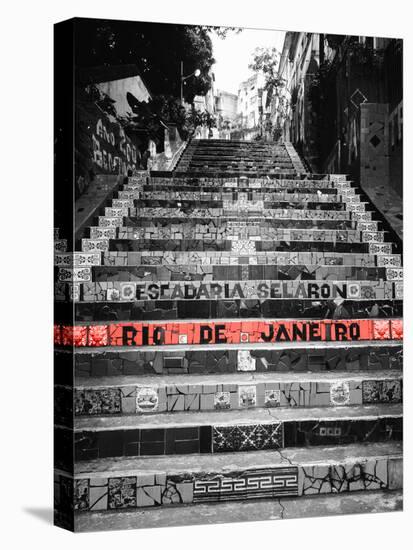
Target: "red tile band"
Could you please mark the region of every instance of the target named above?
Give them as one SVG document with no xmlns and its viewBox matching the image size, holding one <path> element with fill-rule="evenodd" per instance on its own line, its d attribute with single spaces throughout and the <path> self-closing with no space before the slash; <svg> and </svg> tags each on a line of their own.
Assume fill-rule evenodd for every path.
<svg viewBox="0 0 413 550">
<path fill-rule="evenodd" d="M 282 321 L 254 321 L 208 322 L 120 323 L 98 325 L 54 326 L 54 341 L 56 345 L 80 347 L 87 346 L 95 347 L 108 346 L 146 346 L 200 344 L 233 344 L 246 343 L 344 341 L 383 340 L 401 340 L 403 336 L 403 323 L 402 319 L 386 320 L 377 320 L 364 319 L 360 320 Z"/>
</svg>

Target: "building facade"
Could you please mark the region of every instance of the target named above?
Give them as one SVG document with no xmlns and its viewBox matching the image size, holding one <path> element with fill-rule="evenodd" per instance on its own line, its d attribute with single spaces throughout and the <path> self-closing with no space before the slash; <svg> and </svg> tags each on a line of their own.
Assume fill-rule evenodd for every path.
<svg viewBox="0 0 413 550">
<path fill-rule="evenodd" d="M 219 137 L 225 139 L 230 139 L 232 130 L 236 127 L 237 116 L 238 96 L 235 94 L 218 89 L 215 98 L 215 106 L 219 133 Z"/>
<path fill-rule="evenodd" d="M 366 188 L 381 184 L 391 188 L 400 195 L 402 194 L 402 137 L 403 115 L 402 64 L 402 40 L 371 37 L 287 32 L 279 66 L 279 76 L 284 80 L 284 85 L 268 107 L 273 125 L 279 129 L 283 139 L 293 142 L 311 169 L 322 172 L 348 173 Z"/>
</svg>

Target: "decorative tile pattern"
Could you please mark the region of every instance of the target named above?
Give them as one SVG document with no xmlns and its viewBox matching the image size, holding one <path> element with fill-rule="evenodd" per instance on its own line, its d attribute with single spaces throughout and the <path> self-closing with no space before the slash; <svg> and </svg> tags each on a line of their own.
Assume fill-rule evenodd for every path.
<svg viewBox="0 0 413 550">
<path fill-rule="evenodd" d="M 75 391 L 75 415 L 94 415 L 115 414 L 119 414 L 122 412 L 121 405 L 121 390 L 117 388 L 107 388 L 109 389 L 89 390 L 87 389 Z"/>
<path fill-rule="evenodd" d="M 104 252 L 109 250 L 109 240 L 105 238 L 102 238 L 98 239 L 82 239 L 82 251 L 84 252 L 88 252 L 95 251 Z"/>
<path fill-rule="evenodd" d="M 281 422 L 269 424 L 246 425 L 226 426 L 213 426 L 213 452 L 230 452 L 272 449 L 283 447 L 283 427 Z"/>
<path fill-rule="evenodd" d="M 116 509 L 133 508 L 137 506 L 136 496 L 137 488 L 136 486 L 137 478 L 133 476 L 129 477 L 109 478 L 108 487 L 108 509 Z"/>
<path fill-rule="evenodd" d="M 397 403 L 401 402 L 402 394 L 401 380 L 397 379 L 390 379 L 388 380 L 366 380 L 362 382 L 363 403 Z"/>
<path fill-rule="evenodd" d="M 230 408 L 230 392 L 226 392 L 221 391 L 214 393 L 214 409 L 221 410 Z"/>
<path fill-rule="evenodd" d="M 387 268 L 386 271 L 387 280 L 392 281 L 402 281 L 403 279 L 403 268 Z"/>
<path fill-rule="evenodd" d="M 238 350 L 237 353 L 237 369 L 240 371 L 255 371 L 256 369 L 255 359 L 251 356 L 251 353 L 247 350 Z"/>
<path fill-rule="evenodd" d="M 91 227 L 90 228 L 90 239 L 94 240 L 105 239 L 112 239 L 116 238 L 117 232 L 117 231 L 116 227 L 107 227 L 93 226 Z"/>
<path fill-rule="evenodd" d="M 350 400 L 350 392 L 349 383 L 345 381 L 340 381 L 331 384 L 330 389 L 330 400 L 332 405 L 335 406 L 347 405 Z"/>
<path fill-rule="evenodd" d="M 145 413 L 152 412 L 156 412 L 158 408 L 159 402 L 158 392 L 157 387 L 143 386 L 137 388 L 136 403 L 136 408 L 137 412 Z"/>
<path fill-rule="evenodd" d="M 231 249 L 234 253 L 242 255 L 249 255 L 254 254 L 256 250 L 255 243 L 254 241 L 248 240 L 238 240 L 236 241 L 232 241 L 231 245 L 232 247 Z"/>
<path fill-rule="evenodd" d="M 238 400 L 240 408 L 248 408 L 256 406 L 257 396 L 257 389 L 255 385 L 238 385 Z"/>
<path fill-rule="evenodd" d="M 80 511 L 89 509 L 89 502 L 90 504 L 89 495 L 89 479 L 83 479 L 79 480 L 75 480 L 74 485 L 74 511 Z"/>
<path fill-rule="evenodd" d="M 373 254 L 373 255 L 377 254 L 392 255 L 392 244 L 390 243 L 370 243 L 369 246 L 369 254 Z"/>
<path fill-rule="evenodd" d="M 223 475 L 211 475 L 202 479 L 198 479 L 194 480 L 193 497 L 194 502 L 222 501 L 239 500 L 254 498 L 275 498 L 283 496 L 294 496 L 298 495 L 298 467 L 290 466 L 292 467 L 282 467 L 270 469 L 259 469 L 241 473 L 237 472 L 227 473 Z"/>
</svg>

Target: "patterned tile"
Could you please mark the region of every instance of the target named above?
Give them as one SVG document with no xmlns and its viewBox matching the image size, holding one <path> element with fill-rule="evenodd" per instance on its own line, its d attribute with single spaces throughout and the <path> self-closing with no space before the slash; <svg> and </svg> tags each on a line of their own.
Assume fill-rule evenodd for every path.
<svg viewBox="0 0 413 550">
<path fill-rule="evenodd" d="M 252 357 L 250 352 L 247 350 L 238 350 L 237 353 L 237 370 L 242 371 L 255 371 L 256 367 L 255 358 Z"/>
<path fill-rule="evenodd" d="M 146 386 L 137 386 L 136 403 L 136 408 L 137 412 L 145 413 L 152 412 L 157 412 L 159 404 L 159 399 L 158 390 L 156 387 Z"/>
<path fill-rule="evenodd" d="M 401 380 L 395 379 L 393 380 L 367 380 L 363 381 L 362 386 L 363 403 L 397 403 L 401 402 L 402 396 Z"/>
<path fill-rule="evenodd" d="M 109 509 L 120 509 L 136 507 L 137 479 L 135 476 L 129 477 L 109 478 L 108 483 L 108 505 Z"/>
<path fill-rule="evenodd" d="M 221 410 L 230 408 L 230 392 L 225 392 L 219 391 L 214 394 L 214 409 Z"/>
<path fill-rule="evenodd" d="M 213 452 L 231 452 L 270 449 L 275 449 L 283 446 L 283 427 L 281 422 L 269 424 L 246 425 L 224 426 L 213 426 Z"/>
<path fill-rule="evenodd" d="M 88 389 L 82 390 L 76 390 L 75 395 L 75 415 L 92 415 L 115 414 L 119 414 L 122 412 L 121 407 L 121 390 L 118 388 L 109 388 L 93 390 Z"/>
<path fill-rule="evenodd" d="M 349 404 L 350 398 L 350 392 L 349 383 L 344 381 L 341 381 L 330 384 L 330 401 L 332 405 L 337 406 L 345 405 Z"/>
<path fill-rule="evenodd" d="M 248 472 L 236 472 L 217 475 L 213 474 L 209 476 L 194 481 L 193 496 L 193 502 L 223 501 L 251 499 L 258 498 L 276 498 L 282 496 L 293 496 L 298 495 L 298 467 L 291 466 L 268 469 L 258 469 Z"/>
<path fill-rule="evenodd" d="M 247 408 L 256 406 L 257 398 L 257 389 L 255 385 L 238 385 L 238 402 L 240 408 Z"/>
</svg>

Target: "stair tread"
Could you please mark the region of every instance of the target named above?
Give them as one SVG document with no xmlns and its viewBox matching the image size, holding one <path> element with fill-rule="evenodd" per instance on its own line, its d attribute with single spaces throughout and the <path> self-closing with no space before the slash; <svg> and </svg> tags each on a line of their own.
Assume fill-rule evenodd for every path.
<svg viewBox="0 0 413 550">
<path fill-rule="evenodd" d="M 352 381 L 391 379 L 402 379 L 402 371 L 392 370 L 368 371 L 344 372 L 340 371 L 316 372 L 241 372 L 230 374 L 176 374 L 153 376 L 139 376 L 135 375 L 77 378 L 76 389 L 89 388 L 97 388 L 117 386 L 129 386 L 143 385 L 147 386 L 178 385 L 197 385 L 242 383 L 243 384 L 264 382 L 269 383 L 285 383 L 328 382 L 341 380 Z"/>
<path fill-rule="evenodd" d="M 161 472 L 171 474 L 189 472 L 202 472 L 206 471 L 219 472 L 265 468 L 283 465 L 306 464 L 350 461 L 355 458 L 363 458 L 393 456 L 398 457 L 402 456 L 403 447 L 401 442 L 382 442 L 380 443 L 364 443 L 335 446 L 284 448 L 281 452 L 276 450 L 205 454 L 173 455 L 142 457 L 132 457 L 104 458 L 87 461 L 80 461 L 75 464 L 75 476 L 81 477 L 84 473 L 105 474 L 111 472 L 120 475 L 131 471 L 148 472 Z"/>
<path fill-rule="evenodd" d="M 180 354 L 189 351 L 200 351 L 204 352 L 208 351 L 239 350 L 265 350 L 300 349 L 309 349 L 309 342 L 274 342 L 269 345 L 268 343 L 210 344 L 208 346 L 196 344 L 192 345 L 185 345 L 185 344 L 161 346 L 154 348 L 154 346 L 139 346 L 138 348 L 131 346 L 108 346 L 100 348 L 76 347 L 76 354 L 120 353 L 155 352 L 176 353 Z M 367 341 L 352 341 L 349 345 L 349 342 L 333 341 L 319 341 L 311 342 L 311 349 L 326 349 L 349 348 L 375 347 L 379 348 L 384 347 L 400 347 L 403 343 L 399 340 L 386 340 L 384 344 L 383 341 L 365 340 Z M 97 322 L 90 321 L 88 325 L 103 324 L 103 322 Z M 176 324 L 177 320 L 170 321 L 160 321 L 159 324 L 163 322 L 172 323 Z M 156 321 L 141 321 L 144 323 L 156 323 Z M 73 353 L 70 349 L 66 353 Z M 209 322 L 203 320 L 197 322 Z M 128 324 L 124 321 L 120 322 L 124 324 Z"/>
<path fill-rule="evenodd" d="M 212 425 L 255 424 L 269 424 L 273 422 L 303 421 L 320 420 L 352 420 L 357 419 L 364 420 L 387 417 L 401 417 L 403 408 L 401 404 L 382 404 L 378 405 L 366 405 L 341 407 L 305 408 L 272 408 L 268 409 L 254 408 L 237 410 L 198 412 L 177 412 L 172 415 L 168 413 L 163 413 L 151 415 L 132 415 L 100 417 L 75 417 L 75 431 L 100 431 L 126 429 L 153 429 L 177 427 Z"/>
<path fill-rule="evenodd" d="M 274 520 L 330 516 L 345 514 L 359 514 L 402 511 L 403 507 L 403 491 L 385 491 L 368 491 L 301 497 L 283 497 L 282 502 L 278 499 L 226 502 L 175 507 L 161 506 L 154 508 L 129 511 L 96 512 L 92 514 L 82 513 L 75 515 L 75 532 L 98 531 L 121 529 L 155 528 L 210 524 L 235 523 L 253 521 Z"/>
</svg>

